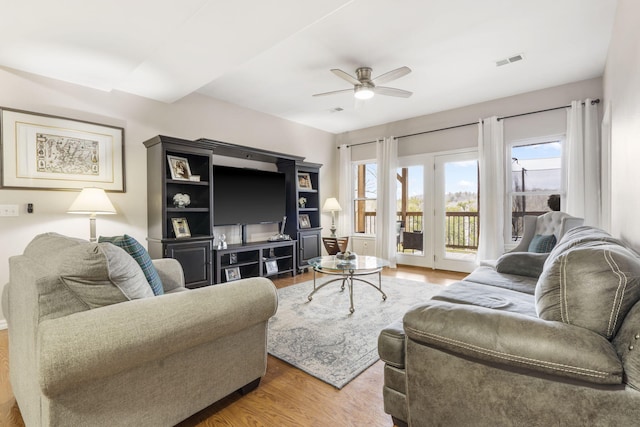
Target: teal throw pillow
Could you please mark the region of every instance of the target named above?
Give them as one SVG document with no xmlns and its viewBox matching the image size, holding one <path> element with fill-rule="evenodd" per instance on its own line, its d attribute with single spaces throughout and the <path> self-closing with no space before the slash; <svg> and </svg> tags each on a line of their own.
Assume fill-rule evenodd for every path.
<svg viewBox="0 0 640 427">
<path fill-rule="evenodd" d="M 123 249 L 134 258 L 141 268 L 155 296 L 164 294 L 163 286 L 159 276 L 146 249 L 134 238 L 125 234 L 126 235 L 120 236 L 108 237 L 100 236 L 99 242 L 107 242 L 115 245 Z"/>
<path fill-rule="evenodd" d="M 531 241 L 528 248 L 528 252 L 541 253 L 546 253 L 550 252 L 556 244 L 556 236 L 552 234 L 553 235 L 535 235 Z"/>
</svg>

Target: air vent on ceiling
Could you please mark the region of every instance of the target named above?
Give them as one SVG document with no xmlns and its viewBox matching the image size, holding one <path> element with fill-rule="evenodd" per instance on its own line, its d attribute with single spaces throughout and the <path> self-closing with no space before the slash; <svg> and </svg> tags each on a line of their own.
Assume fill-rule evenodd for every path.
<svg viewBox="0 0 640 427">
<path fill-rule="evenodd" d="M 501 66 L 509 64 L 515 62 L 523 60 L 524 58 L 523 54 L 517 54 L 507 58 L 496 61 L 496 66 Z"/>
</svg>

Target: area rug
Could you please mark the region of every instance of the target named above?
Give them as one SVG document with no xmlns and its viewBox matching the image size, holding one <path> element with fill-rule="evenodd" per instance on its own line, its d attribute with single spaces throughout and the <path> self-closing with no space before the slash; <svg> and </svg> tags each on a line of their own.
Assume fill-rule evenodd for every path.
<svg viewBox="0 0 640 427">
<path fill-rule="evenodd" d="M 269 320 L 268 353 L 340 389 L 378 360 L 377 343 L 379 332 L 394 320 L 401 318 L 410 307 L 435 295 L 444 286 L 409 280 L 382 276 L 382 288 L 388 297 L 385 302 L 378 291 L 363 283 L 354 282 L 354 314 L 349 314 L 350 307 L 348 289 L 341 291 L 339 281 L 328 285 L 315 293 L 311 302 L 306 298 L 313 289 L 313 281 L 305 282 L 278 290 L 279 303 L 276 315 Z M 318 279 L 318 284 L 336 277 L 325 276 Z M 377 286 L 377 275 L 368 276 Z"/>
</svg>

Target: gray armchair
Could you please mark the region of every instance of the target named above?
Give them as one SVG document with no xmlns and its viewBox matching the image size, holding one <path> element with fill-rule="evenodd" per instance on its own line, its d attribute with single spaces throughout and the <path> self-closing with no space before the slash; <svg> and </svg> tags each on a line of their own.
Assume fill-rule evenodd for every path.
<svg viewBox="0 0 640 427">
<path fill-rule="evenodd" d="M 531 241 L 537 235 L 555 235 L 558 242 L 566 232 L 572 228 L 583 225 L 584 219 L 575 217 L 563 212 L 557 211 L 551 211 L 539 216 L 529 215 L 524 215 L 524 230 L 523 235 L 518 244 L 511 252 L 528 252 Z"/>
</svg>

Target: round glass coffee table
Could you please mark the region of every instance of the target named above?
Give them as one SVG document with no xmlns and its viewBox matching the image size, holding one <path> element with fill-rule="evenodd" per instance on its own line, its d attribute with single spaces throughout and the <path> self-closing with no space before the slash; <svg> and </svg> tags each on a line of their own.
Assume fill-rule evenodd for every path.
<svg viewBox="0 0 640 427">
<path fill-rule="evenodd" d="M 320 289 L 333 282 L 341 282 L 341 290 L 344 290 L 345 284 L 348 286 L 350 299 L 350 312 L 354 313 L 353 292 L 353 285 L 354 281 L 362 282 L 372 287 L 382 294 L 382 300 L 386 300 L 387 296 L 382 290 L 381 279 L 381 272 L 383 268 L 389 265 L 389 261 L 371 256 L 358 256 L 352 260 L 342 260 L 335 257 L 337 256 L 323 256 L 310 259 L 308 262 L 313 268 L 314 276 L 314 289 L 308 296 L 309 301 L 313 300 L 313 295 Z M 318 285 L 316 281 L 316 273 L 341 276 Z M 378 274 L 378 285 L 362 278 L 361 276 L 371 275 Z"/>
</svg>

